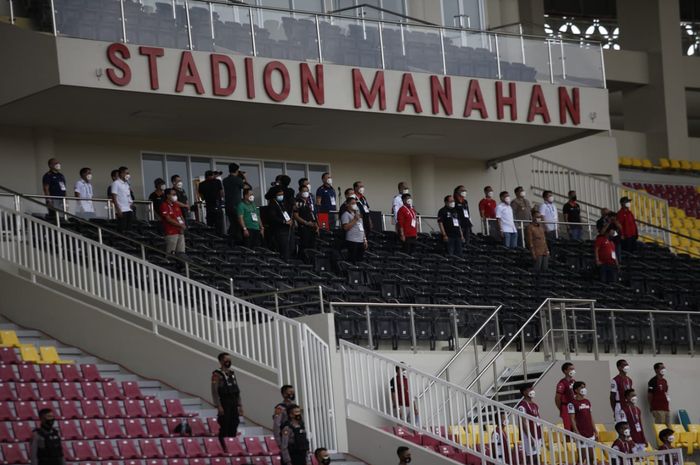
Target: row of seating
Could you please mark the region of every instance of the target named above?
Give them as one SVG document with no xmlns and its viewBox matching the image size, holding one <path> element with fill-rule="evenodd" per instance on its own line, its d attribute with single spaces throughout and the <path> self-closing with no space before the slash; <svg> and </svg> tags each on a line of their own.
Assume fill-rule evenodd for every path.
<svg viewBox="0 0 700 465">
<path fill-rule="evenodd" d="M 658 165 L 654 165 L 652 160 L 625 156 L 623 156 L 618 158 L 619 166 L 624 168 L 631 169 L 656 170 L 675 171 L 694 173 L 700 173 L 700 161 L 678 160 L 676 159 L 660 158 Z"/>
<path fill-rule="evenodd" d="M 183 417 L 190 416 L 184 410 L 180 399 L 164 399 L 165 409 L 159 399 L 147 399 L 143 401 L 131 399 L 123 401 L 105 400 L 101 401 L 89 400 L 74 401 L 70 400 L 52 401 L 48 400 L 32 401 L 6 401 L 0 402 L 0 421 L 21 420 L 36 420 L 38 416 L 38 411 L 47 408 L 53 410 L 57 419 L 81 419 L 98 418 L 102 419 L 129 418 L 152 418 Z"/>
<path fill-rule="evenodd" d="M 0 382 L 18 381 L 27 383 L 30 382 L 58 382 L 62 381 L 67 382 L 111 382 L 112 378 L 103 378 L 95 364 L 84 364 L 76 365 L 72 364 L 60 365 L 16 363 L 6 362 L 4 358 L 0 365 Z M 9 353 L 5 350 L 5 354 Z M 38 366 L 39 370 L 35 370 Z"/>
<path fill-rule="evenodd" d="M 102 383 L 86 382 L 77 383 L 70 382 L 53 383 L 49 382 L 35 383 L 11 382 L 0 382 L 0 401 L 14 401 L 65 400 L 118 400 L 133 399 L 144 400 L 148 398 L 142 394 L 137 382 L 128 381 L 122 382 L 121 386 L 115 382 L 106 382 Z"/>
</svg>

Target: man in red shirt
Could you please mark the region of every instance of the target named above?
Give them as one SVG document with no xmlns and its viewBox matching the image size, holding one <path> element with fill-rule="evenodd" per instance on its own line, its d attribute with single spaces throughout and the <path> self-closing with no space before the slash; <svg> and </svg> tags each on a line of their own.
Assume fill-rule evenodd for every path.
<svg viewBox="0 0 700 465">
<path fill-rule="evenodd" d="M 623 250 L 627 252 L 634 252 L 636 249 L 636 245 L 638 237 L 638 231 L 635 218 L 630 209 L 631 205 L 631 200 L 627 197 L 622 197 L 620 200 L 621 207 L 616 216 L 617 220 L 621 227 L 621 245 Z"/>
<path fill-rule="evenodd" d="M 542 446 L 542 435 L 540 426 L 535 422 L 531 420 L 525 423 L 521 429 L 523 437 L 523 448 L 526 458 L 526 463 L 535 465 L 538 462 L 537 457 Z M 540 418 L 538 405 L 534 401 L 536 394 L 532 385 L 526 385 L 520 389 L 523 399 L 516 405 L 516 409 L 523 413 L 536 418 Z"/>
<path fill-rule="evenodd" d="M 633 383 L 631 378 L 627 375 L 630 370 L 630 366 L 626 360 L 618 360 L 616 364 L 618 374 L 611 381 L 610 404 L 614 414 L 614 422 L 624 421 L 623 420 L 622 408 L 625 402 L 625 397 L 624 393 L 628 390 L 633 388 Z"/>
<path fill-rule="evenodd" d="M 413 202 L 410 194 L 402 194 L 402 200 L 403 204 L 398 211 L 397 218 L 398 231 L 400 240 L 403 245 L 403 251 L 408 254 L 412 254 L 416 246 L 417 234 L 417 214 L 415 210 L 412 206 Z"/>
<path fill-rule="evenodd" d="M 166 201 L 161 203 L 160 210 L 160 214 L 165 236 L 165 251 L 169 254 L 185 254 L 185 241 L 184 232 L 186 226 L 178 200 L 177 194 L 174 189 L 168 189 L 165 191 Z"/>
<path fill-rule="evenodd" d="M 603 283 L 613 283 L 617 281 L 618 269 L 618 263 L 614 244 L 611 239 L 614 231 L 607 226 L 603 226 L 595 241 L 594 246 L 595 263 L 600 269 L 600 278 Z"/>
<path fill-rule="evenodd" d="M 656 424 L 663 424 L 670 425 L 670 399 L 668 393 L 668 383 L 665 378 L 666 370 L 664 363 L 659 362 L 654 364 L 655 376 L 648 381 L 648 399 L 652 415 Z"/>
<path fill-rule="evenodd" d="M 643 452 L 647 442 L 644 433 L 642 423 L 642 414 L 640 408 L 637 407 L 638 399 L 636 393 L 633 389 L 629 389 L 625 392 L 624 396 L 626 400 L 622 407 L 622 411 L 624 416 L 624 420 L 630 425 L 631 437 L 635 444 L 634 453 Z"/>
<path fill-rule="evenodd" d="M 491 186 L 486 186 L 484 189 L 484 198 L 479 203 L 479 210 L 482 220 L 484 234 L 488 230 L 490 236 L 498 240 L 499 240 L 500 231 L 498 229 L 496 218 L 496 210 L 497 204 L 493 197 L 493 190 Z"/>
<path fill-rule="evenodd" d="M 409 388 L 409 381 L 400 366 L 396 366 L 396 376 L 390 381 L 391 400 L 393 409 L 400 418 L 410 423 L 414 421 L 417 422 L 416 417 L 418 415 L 417 406 L 413 403 L 413 409 L 411 409 L 412 401 Z"/>
<path fill-rule="evenodd" d="M 612 447 L 613 449 L 625 454 L 632 454 L 635 446 L 635 444 L 631 437 L 631 433 L 629 423 L 622 421 L 615 424 L 615 429 L 618 434 L 618 438 L 613 442 Z M 619 461 L 615 460 L 615 458 L 611 456 L 611 465 L 624 465 Z"/>
<path fill-rule="evenodd" d="M 573 388 L 575 381 L 574 377 L 576 373 L 574 365 L 570 362 L 567 362 L 562 365 L 561 369 L 565 376 L 556 384 L 555 404 L 560 413 L 561 418 L 565 429 L 573 432 L 573 427 L 567 406 L 572 402 L 574 397 Z"/>
<path fill-rule="evenodd" d="M 590 401 L 586 398 L 587 392 L 586 383 L 579 381 L 574 383 L 573 389 L 574 393 L 574 399 L 568 405 L 568 412 L 570 416 L 574 432 L 586 438 L 597 441 L 597 433 L 591 411 L 592 407 Z M 594 450 L 590 447 L 584 444 L 580 444 L 582 458 L 585 463 L 594 463 Z"/>
</svg>

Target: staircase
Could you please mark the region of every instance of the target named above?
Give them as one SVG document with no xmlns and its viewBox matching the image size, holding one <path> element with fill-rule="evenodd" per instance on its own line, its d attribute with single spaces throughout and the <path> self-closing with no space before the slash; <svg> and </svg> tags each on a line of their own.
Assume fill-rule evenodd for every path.
<svg viewBox="0 0 700 465">
<path fill-rule="evenodd" d="M 484 395 L 506 405 L 513 407 L 520 401 L 522 397 L 519 390 L 521 386 L 528 384 L 536 385 L 555 363 L 551 362 L 534 363 L 528 364 L 527 373 L 522 367 L 508 368 L 503 369 L 498 377 L 497 382 L 490 385 L 484 393 Z"/>
</svg>

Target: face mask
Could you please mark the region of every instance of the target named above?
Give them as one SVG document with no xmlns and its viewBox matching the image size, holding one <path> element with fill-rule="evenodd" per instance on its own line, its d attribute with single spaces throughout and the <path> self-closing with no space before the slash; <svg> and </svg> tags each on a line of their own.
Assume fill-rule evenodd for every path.
<svg viewBox="0 0 700 465">
<path fill-rule="evenodd" d="M 517 195 L 520 197 L 524 198 L 526 194 L 526 193 L 524 190 L 522 191 Z"/>
<path fill-rule="evenodd" d="M 164 184 L 160 185 L 159 188 L 160 190 L 164 190 L 166 189 L 166 185 Z"/>
<path fill-rule="evenodd" d="M 455 206 L 455 202 L 449 202 L 448 204 L 448 208 L 454 208 Z"/>
<path fill-rule="evenodd" d="M 54 425 L 55 421 L 54 419 L 46 419 L 48 420 L 44 420 L 43 424 L 46 428 L 50 428 Z"/>
<path fill-rule="evenodd" d="M 358 211 L 359 209 L 359 207 L 355 204 L 351 206 L 351 209 L 354 211 Z"/>
<path fill-rule="evenodd" d="M 62 164 L 58 163 L 54 165 L 54 170 L 59 171 L 61 170 L 61 165 Z"/>
<path fill-rule="evenodd" d="M 231 361 L 227 361 L 223 363 L 225 368 L 230 368 L 231 366 Z"/>
<path fill-rule="evenodd" d="M 359 187 L 358 189 L 358 193 L 362 195 L 364 194 L 365 190 L 365 188 L 363 187 Z"/>
<path fill-rule="evenodd" d="M 298 421 L 301 422 L 303 418 L 302 415 L 298 415 L 294 418 Z"/>
<path fill-rule="evenodd" d="M 577 200 L 577 196 L 573 195 L 575 196 L 570 196 L 569 198 L 571 199 L 569 200 L 575 201 Z"/>
<path fill-rule="evenodd" d="M 576 371 L 575 370 L 571 370 L 568 372 L 568 376 L 570 377 L 574 377 L 576 375 Z"/>
<path fill-rule="evenodd" d="M 587 388 L 582 388 L 580 389 L 580 393 L 582 396 L 586 396 L 587 394 Z"/>
<path fill-rule="evenodd" d="M 668 442 L 672 444 L 675 442 L 675 437 L 673 436 L 669 436 L 667 439 Z"/>
<path fill-rule="evenodd" d="M 510 204 L 511 202 L 511 198 L 510 196 L 506 196 L 504 199 L 504 201 L 506 204 Z"/>
<path fill-rule="evenodd" d="M 131 177 L 131 175 L 130 174 L 126 174 L 124 179 L 125 179 L 126 182 L 130 181 Z"/>
<path fill-rule="evenodd" d="M 248 197 L 249 202 L 252 202 L 250 203 L 254 202 L 255 198 L 256 197 L 252 195 Z"/>
<path fill-rule="evenodd" d="M 410 192 L 410 190 L 408 189 L 403 189 L 402 192 L 404 194 L 409 194 Z"/>
<path fill-rule="evenodd" d="M 461 193 L 460 191 L 460 195 L 463 197 L 466 197 L 467 195 L 467 191 L 463 191 Z"/>
<path fill-rule="evenodd" d="M 668 371 L 664 368 L 659 371 L 659 372 L 662 376 L 666 374 L 667 372 Z"/>
<path fill-rule="evenodd" d="M 486 193 L 486 197 L 491 198 L 493 197 L 493 192 L 490 191 Z"/>
<path fill-rule="evenodd" d="M 276 195 L 276 199 L 278 202 L 282 202 L 284 200 L 284 196 L 282 195 L 278 195 L 277 197 Z"/>
<path fill-rule="evenodd" d="M 638 401 L 638 397 L 635 396 L 631 398 L 630 401 L 633 405 L 636 405 Z"/>
<path fill-rule="evenodd" d="M 326 457 L 326 458 L 321 459 L 320 463 L 322 464 L 320 465 L 329 465 L 331 463 L 331 459 L 330 457 Z"/>
<path fill-rule="evenodd" d="M 627 208 L 630 208 L 631 207 L 631 203 L 630 202 L 627 202 L 623 205 Z"/>
<path fill-rule="evenodd" d="M 624 437 L 628 438 L 631 437 L 631 431 L 629 429 L 625 429 L 624 431 L 623 429 L 623 433 Z"/>
<path fill-rule="evenodd" d="M 536 393 L 535 391 L 531 391 L 528 393 L 528 397 L 531 399 L 534 399 L 536 397 Z"/>
<path fill-rule="evenodd" d="M 354 199 L 357 200 L 357 196 L 355 194 L 351 194 L 348 198 L 350 199 Z"/>
<path fill-rule="evenodd" d="M 333 183 L 333 179 L 332 178 L 328 178 L 327 180 L 327 184 L 330 185 L 334 184 Z"/>
<path fill-rule="evenodd" d="M 178 189 L 182 189 L 183 185 L 183 182 L 180 181 L 176 183 L 175 187 Z"/>
<path fill-rule="evenodd" d="M 301 197 L 307 199 L 305 198 L 309 198 L 310 194 L 311 193 L 304 191 L 306 192 L 302 192 Z"/>
<path fill-rule="evenodd" d="M 407 199 L 406 204 L 407 202 L 407 205 L 411 206 L 413 203 L 412 199 L 408 198 L 410 199 Z"/>
<path fill-rule="evenodd" d="M 92 177 L 92 174 L 87 174 L 86 176 L 86 180 L 89 181 L 91 181 Z"/>
<path fill-rule="evenodd" d="M 552 203 L 554 199 L 553 196 L 548 196 L 550 197 L 547 197 L 546 201 L 550 203 Z"/>
<path fill-rule="evenodd" d="M 171 196 L 170 198 L 172 202 L 177 202 L 178 198 L 175 194 L 174 196 Z"/>
<path fill-rule="evenodd" d="M 411 457 L 408 457 L 404 459 L 404 463 L 410 463 L 411 461 Z"/>
<path fill-rule="evenodd" d="M 623 367 L 623 371 L 624 373 L 628 373 L 630 371 L 630 367 L 631 366 L 627 365 Z"/>
<path fill-rule="evenodd" d="M 295 394 L 293 393 L 287 396 L 288 400 L 293 401 L 295 400 Z"/>
</svg>

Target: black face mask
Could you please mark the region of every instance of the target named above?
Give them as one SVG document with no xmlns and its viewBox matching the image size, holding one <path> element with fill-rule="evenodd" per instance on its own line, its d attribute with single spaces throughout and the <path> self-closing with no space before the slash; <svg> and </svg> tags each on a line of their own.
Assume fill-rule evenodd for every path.
<svg viewBox="0 0 700 465">
<path fill-rule="evenodd" d="M 225 368 L 230 368 L 231 366 L 231 361 L 227 361 L 223 363 Z"/>
<path fill-rule="evenodd" d="M 577 196 L 571 196 L 570 199 L 571 201 L 575 201 L 577 200 Z"/>
<path fill-rule="evenodd" d="M 295 395 L 294 393 L 287 395 L 287 399 L 290 401 L 294 401 L 295 399 Z"/>
<path fill-rule="evenodd" d="M 302 415 L 297 415 L 296 417 L 295 415 L 295 420 L 299 422 L 302 422 L 303 418 Z"/>
<path fill-rule="evenodd" d="M 331 463 L 331 459 L 332 458 L 329 457 L 321 459 L 320 464 L 323 465 L 329 465 Z"/>
<path fill-rule="evenodd" d="M 47 419 L 43 421 L 42 425 L 47 429 L 51 429 L 53 426 L 55 422 L 55 420 L 53 419 Z"/>
</svg>

